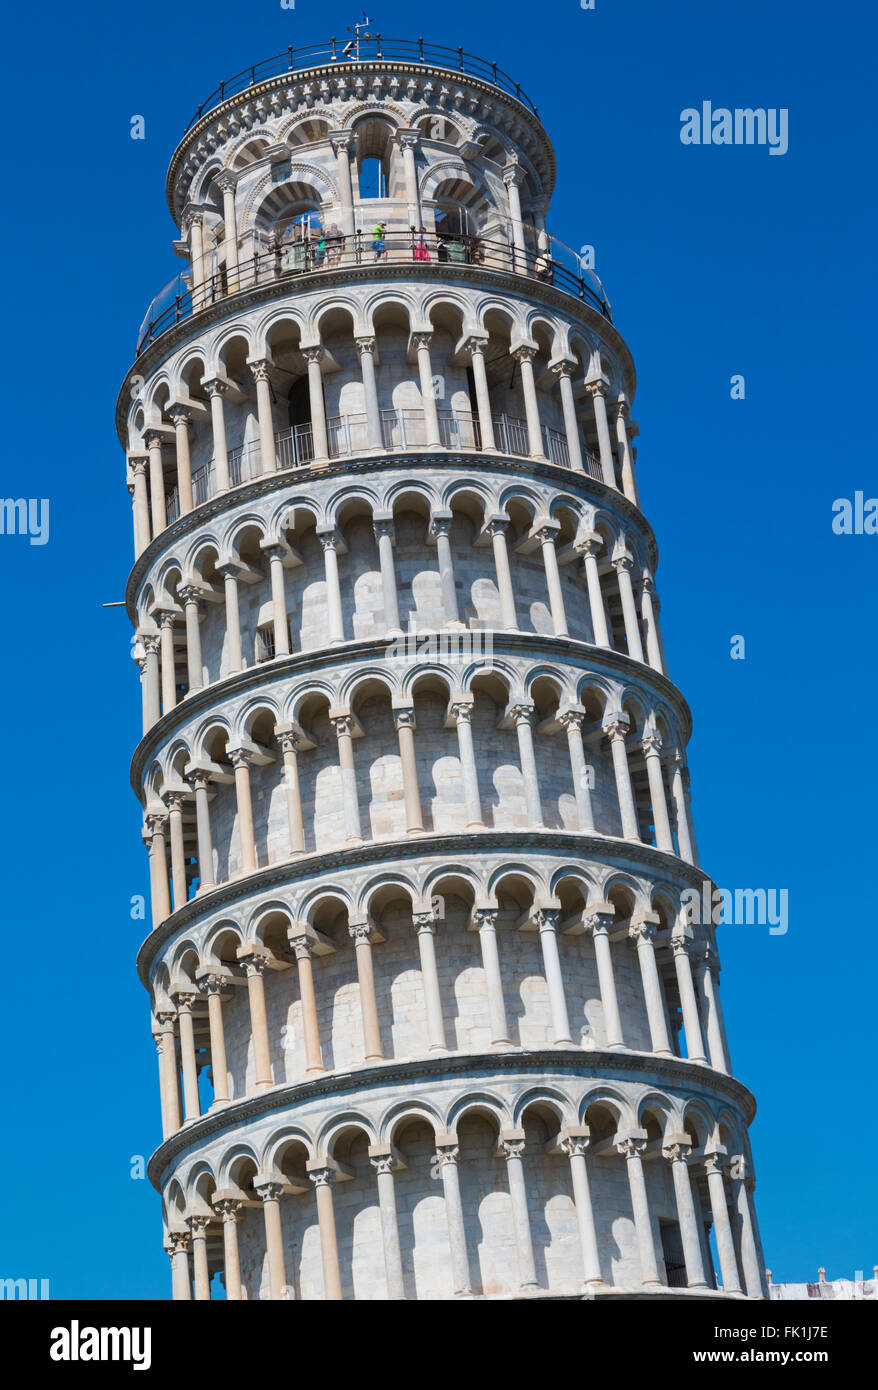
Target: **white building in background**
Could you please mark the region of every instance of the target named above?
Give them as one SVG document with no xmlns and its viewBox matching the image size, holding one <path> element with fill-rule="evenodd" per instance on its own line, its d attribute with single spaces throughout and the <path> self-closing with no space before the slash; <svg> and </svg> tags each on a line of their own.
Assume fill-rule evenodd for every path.
<svg viewBox="0 0 878 1390">
<path fill-rule="evenodd" d="M 846 1301 L 856 1301 L 878 1299 L 878 1266 L 874 1266 L 871 1279 L 865 1279 L 862 1271 L 857 1271 L 853 1279 L 844 1278 L 827 1281 L 824 1267 L 819 1268 L 817 1281 L 808 1283 L 785 1283 L 775 1284 L 772 1280 L 770 1270 L 766 1271 L 770 1299 L 774 1301 L 821 1299 L 830 1299 Z"/>
<path fill-rule="evenodd" d="M 163 1137 L 149 1168 L 161 1198 L 175 1297 L 417 1299 L 513 1297 L 766 1297 L 747 1133 L 755 1102 L 732 1072 L 721 1009 L 715 931 L 685 921 L 680 894 L 702 885 L 687 785 L 688 707 L 666 672 L 655 583 L 657 548 L 635 486 L 634 366 L 599 283 L 545 229 L 556 166 L 552 146 L 527 96 L 503 72 L 460 51 L 362 40 L 358 52 L 288 51 L 223 86 L 199 110 L 172 159 L 166 190 L 188 270 L 148 314 L 116 412 L 134 508 L 135 561 L 126 592 L 142 677 L 144 730 L 131 767 L 150 864 L 154 924 L 137 957 L 158 1047 Z"/>
</svg>

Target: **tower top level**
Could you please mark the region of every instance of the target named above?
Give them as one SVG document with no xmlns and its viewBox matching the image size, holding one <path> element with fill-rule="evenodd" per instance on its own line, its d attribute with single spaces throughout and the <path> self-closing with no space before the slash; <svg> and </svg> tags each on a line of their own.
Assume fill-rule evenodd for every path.
<svg viewBox="0 0 878 1390">
<path fill-rule="evenodd" d="M 555 180 L 555 155 L 530 97 L 498 65 L 458 49 L 426 44 L 423 39 L 401 40 L 359 36 L 348 44 L 337 38 L 301 49 L 291 48 L 253 65 L 220 84 L 198 108 L 172 158 L 167 180 L 168 204 L 178 226 L 190 211 L 209 205 L 216 181 L 239 176 L 254 165 L 278 170 L 294 151 L 347 138 L 358 164 L 371 157 L 387 162 L 390 141 L 421 141 L 447 155 L 450 147 L 465 170 L 488 165 L 521 181 L 528 199 L 545 211 Z M 388 135 L 375 128 L 383 122 Z"/>
</svg>

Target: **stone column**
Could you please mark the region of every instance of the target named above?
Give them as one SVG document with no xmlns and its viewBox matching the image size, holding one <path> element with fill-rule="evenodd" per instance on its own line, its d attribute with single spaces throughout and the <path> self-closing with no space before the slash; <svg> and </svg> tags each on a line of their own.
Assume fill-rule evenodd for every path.
<svg viewBox="0 0 878 1390">
<path fill-rule="evenodd" d="M 182 820 L 183 796 L 182 792 L 164 792 L 163 800 L 168 810 L 171 858 L 171 874 L 173 890 L 174 912 L 187 902 L 188 896 L 184 839 Z"/>
<path fill-rule="evenodd" d="M 702 1003 L 705 1020 L 710 1064 L 715 1070 L 728 1074 L 730 1070 L 721 1023 L 721 1018 L 718 1005 L 718 981 L 714 975 L 714 954 L 709 948 L 696 955 L 696 986 Z"/>
<path fill-rule="evenodd" d="M 430 536 L 436 540 L 438 566 L 446 627 L 458 628 L 465 625 L 460 622 L 450 538 L 450 533 L 453 517 L 451 511 L 439 511 L 432 514 L 430 525 Z"/>
<path fill-rule="evenodd" d="M 160 679 L 158 675 L 158 632 L 145 632 L 140 639 L 143 643 L 143 704 L 146 715 L 146 729 L 144 733 L 161 719 Z"/>
<path fill-rule="evenodd" d="M 695 1210 L 688 1167 L 688 1159 L 691 1153 L 691 1144 L 686 1134 L 674 1134 L 666 1137 L 662 1149 L 663 1155 L 671 1164 L 686 1271 L 687 1283 L 690 1288 L 707 1288 Z"/>
<path fill-rule="evenodd" d="M 375 989 L 371 941 L 374 929 L 370 922 L 358 922 L 349 926 L 349 934 L 354 943 L 362 1022 L 364 1047 L 364 1059 L 367 1063 L 384 1060 L 383 1046 L 381 1041 L 377 1001 Z"/>
<path fill-rule="evenodd" d="M 599 445 L 599 452 L 603 482 L 607 485 L 616 489 L 615 470 L 607 417 L 605 394 L 605 383 L 601 380 L 585 384 L 592 399 Z"/>
<path fill-rule="evenodd" d="M 595 644 L 608 649 L 612 648 L 608 628 L 596 555 L 603 543 L 597 535 L 586 539 L 577 545 L 583 556 L 583 563 L 588 589 L 590 615 Z"/>
<path fill-rule="evenodd" d="M 607 1048 L 611 1050 L 623 1049 L 625 1045 L 616 989 L 609 930 L 615 920 L 609 912 L 595 912 L 586 919 L 585 926 L 593 937 Z"/>
<path fill-rule="evenodd" d="M 529 456 L 540 461 L 545 459 L 537 393 L 534 376 L 533 364 L 537 350 L 532 346 L 522 345 L 515 349 L 511 354 L 519 364 L 524 398 L 528 435 Z"/>
<path fill-rule="evenodd" d="M 490 1030 L 492 1047 L 504 1049 L 511 1046 L 505 1008 L 505 1002 L 496 933 L 496 920 L 499 911 L 495 908 L 489 909 L 475 908 L 474 919 L 478 929 L 482 961 L 485 976 Z"/>
<path fill-rule="evenodd" d="M 406 826 L 406 834 L 411 835 L 422 834 L 424 830 L 418 784 L 418 778 L 414 742 L 415 715 L 413 707 L 394 709 L 393 714 L 398 740 L 402 773 Z"/>
<path fill-rule="evenodd" d="M 612 404 L 612 412 L 615 425 L 618 455 L 620 464 L 622 487 L 625 496 L 639 507 L 639 501 L 636 484 L 633 463 L 626 426 L 627 403 L 619 401 Z"/>
<path fill-rule="evenodd" d="M 176 679 L 174 637 L 174 613 L 166 610 L 158 613 L 160 629 L 162 713 L 166 714 L 176 706 Z"/>
<path fill-rule="evenodd" d="M 272 407 L 271 364 L 268 359 L 257 359 L 248 363 L 256 388 L 258 425 L 260 450 L 260 474 L 273 473 L 277 471 L 274 423 Z"/>
<path fill-rule="evenodd" d="M 174 425 L 179 505 L 179 516 L 185 515 L 193 509 L 194 501 L 191 477 L 191 468 L 189 438 L 190 413 L 181 406 L 171 406 L 168 413 Z"/>
<path fill-rule="evenodd" d="M 175 1231 L 168 1234 L 171 1247 L 172 1277 L 172 1297 L 174 1301 L 186 1301 L 191 1300 L 192 1295 L 188 1259 L 188 1253 L 190 1237 L 188 1232 Z"/>
<path fill-rule="evenodd" d="M 346 237 L 354 236 L 354 217 L 353 194 L 349 151 L 353 137 L 350 131 L 330 132 L 332 148 L 336 156 L 336 167 L 341 213 L 342 229 Z"/>
<path fill-rule="evenodd" d="M 655 589 L 654 580 L 645 572 L 642 583 L 641 596 L 641 610 L 645 629 L 648 660 L 650 665 L 662 674 L 666 674 L 663 658 L 656 613 L 653 600 Z"/>
<path fill-rule="evenodd" d="M 669 761 L 671 765 L 671 788 L 675 814 L 679 854 L 681 858 L 697 867 L 699 863 L 698 851 L 690 816 L 690 809 L 688 792 L 689 782 L 689 772 L 680 749 L 669 750 Z"/>
<path fill-rule="evenodd" d="M 487 520 L 485 529 L 491 539 L 496 572 L 497 585 L 500 602 L 502 626 L 507 630 L 518 631 L 518 624 L 515 600 L 511 577 L 510 565 L 506 533 L 511 520 L 505 514 L 494 515 Z"/>
<path fill-rule="evenodd" d="M 197 995 L 193 992 L 178 992 L 175 997 L 180 1040 L 180 1054 L 183 1085 L 184 1111 L 184 1123 L 200 1117 L 200 1106 L 192 1008 Z"/>
<path fill-rule="evenodd" d="M 338 567 L 338 559 L 337 548 L 340 542 L 339 533 L 333 528 L 326 530 L 320 530 L 317 534 L 323 548 L 327 604 L 328 634 L 330 643 L 336 645 L 344 642 L 344 623 Z"/>
<path fill-rule="evenodd" d="M 741 1261 L 747 1295 L 752 1298 L 760 1298 L 767 1297 L 763 1285 L 763 1272 L 758 1253 L 756 1234 L 750 1199 L 750 1194 L 755 1186 L 755 1179 L 742 1177 L 733 1178 L 734 1204 L 738 1214 L 740 1230 Z M 745 1160 L 740 1156 L 736 1165 L 743 1173 Z"/>
<path fill-rule="evenodd" d="M 548 988 L 554 1047 L 573 1046 L 571 1035 L 557 937 L 557 926 L 561 913 L 556 910 L 539 909 L 534 912 L 534 919 L 538 928 L 544 971 Z"/>
<path fill-rule="evenodd" d="M 267 958 L 253 946 L 240 949 L 238 956 L 246 971 L 253 1048 L 254 1078 L 254 1091 L 259 1092 L 271 1088 L 274 1083 L 271 1069 L 270 1046 L 265 996 L 264 975 L 268 965 Z"/>
<path fill-rule="evenodd" d="M 226 986 L 225 981 L 220 975 L 212 973 L 199 979 L 199 988 L 207 996 L 210 1037 L 211 1070 L 213 1078 L 214 1100 L 213 1105 L 228 1102 L 228 1072 L 226 1054 L 221 995 Z"/>
<path fill-rule="evenodd" d="M 161 1012 L 156 1015 L 161 1035 L 161 1043 L 159 1054 L 163 1116 L 164 1122 L 163 1139 L 169 1138 L 179 1130 L 181 1122 L 178 1071 L 174 1025 L 176 1015 L 172 1012 Z"/>
<path fill-rule="evenodd" d="M 671 941 L 682 1012 L 688 1060 L 695 1063 L 706 1065 L 707 1061 L 705 1054 L 688 950 L 689 946 L 687 940 L 680 936 L 672 936 Z"/>
<path fill-rule="evenodd" d="M 229 490 L 230 482 L 224 409 L 223 401 L 229 386 L 223 381 L 215 378 L 202 382 L 210 397 L 210 403 L 213 441 L 213 476 L 211 493 L 221 493 Z"/>
<path fill-rule="evenodd" d="M 200 592 L 195 585 L 184 585 L 177 590 L 184 604 L 186 638 L 188 694 L 192 694 L 203 687 L 203 663 L 200 633 Z"/>
<path fill-rule="evenodd" d="M 321 366 L 324 354 L 323 346 L 313 346 L 300 349 L 307 364 L 312 431 L 313 437 L 314 463 L 326 463 L 329 458 L 329 446 L 327 430 Z"/>
<path fill-rule="evenodd" d="M 312 943 L 304 933 L 291 931 L 288 937 L 296 955 L 306 1057 L 306 1076 L 313 1076 L 324 1072 L 319 1033 L 319 1025 L 313 977 L 312 952 Z"/>
<path fill-rule="evenodd" d="M 624 1138 L 617 1140 L 616 1147 L 618 1152 L 625 1157 L 641 1268 L 641 1282 L 646 1287 L 659 1286 L 661 1282 L 658 1272 L 642 1160 L 647 1141 L 645 1131 L 638 1130 Z"/>
<path fill-rule="evenodd" d="M 511 1200 L 515 1241 L 519 1270 L 519 1287 L 527 1289 L 538 1287 L 536 1277 L 526 1186 L 522 1156 L 525 1148 L 525 1135 L 523 1130 L 501 1131 L 499 1151 L 506 1160 L 508 1186 Z"/>
<path fill-rule="evenodd" d="M 406 1296 L 400 1248 L 395 1192 L 394 1170 L 399 1164 L 390 1146 L 373 1145 L 369 1147 L 370 1162 L 376 1173 L 381 1224 L 387 1294 L 389 1300 L 404 1300 Z"/>
<path fill-rule="evenodd" d="M 375 514 L 373 521 L 373 530 L 378 549 L 384 608 L 385 631 L 388 636 L 402 636 L 398 602 L 393 545 L 394 532 L 392 515 Z"/>
<path fill-rule="evenodd" d="M 337 738 L 346 834 L 346 843 L 349 847 L 363 843 L 361 830 L 352 737 L 354 720 L 349 712 L 334 713 L 330 712 L 330 720 L 335 730 Z"/>
<path fill-rule="evenodd" d="M 706 1152 L 704 1156 L 715 1236 L 719 1258 L 723 1290 L 728 1293 L 742 1293 L 736 1257 L 735 1246 L 729 1215 L 723 1168 L 728 1156 L 724 1149 L 716 1148 Z"/>
<path fill-rule="evenodd" d="M 136 558 L 140 556 L 150 543 L 151 537 L 151 530 L 147 478 L 148 459 L 141 457 L 131 457 L 131 463 L 134 491 L 133 498 Z"/>
<path fill-rule="evenodd" d="M 290 640 L 286 600 L 283 560 L 284 549 L 278 544 L 264 547 L 269 563 L 272 604 L 273 632 L 276 656 L 285 656 L 290 654 Z"/>
<path fill-rule="evenodd" d="M 641 920 L 630 924 L 629 935 L 636 947 L 648 1019 L 652 1052 L 662 1056 L 673 1056 L 668 1031 L 662 985 L 656 961 L 654 944 L 656 931 L 654 924 Z"/>
<path fill-rule="evenodd" d="M 237 1227 L 243 1211 L 243 1203 L 239 1200 L 224 1197 L 219 1200 L 215 1196 L 213 1202 L 214 1208 L 222 1220 L 224 1253 L 224 1266 L 226 1297 L 228 1301 L 241 1301 L 243 1296 L 240 1268 Z"/>
<path fill-rule="evenodd" d="M 471 723 L 474 705 L 472 697 L 462 700 L 458 700 L 451 703 L 449 712 L 456 725 L 466 820 L 465 829 L 484 828 L 480 798 Z"/>
<path fill-rule="evenodd" d="M 166 1069 L 163 1055 L 164 1043 L 164 1032 L 162 1026 L 156 1021 L 153 1031 L 153 1038 L 157 1052 L 158 1073 L 160 1097 L 161 1129 L 163 1140 L 171 1133 L 168 1116 L 166 1077 Z"/>
<path fill-rule="evenodd" d="M 577 471 L 584 471 L 579 429 L 573 392 L 572 379 L 574 365 L 567 360 L 554 364 L 552 370 L 558 380 L 564 420 L 570 467 Z"/>
<path fill-rule="evenodd" d="M 186 774 L 186 779 L 195 794 L 198 858 L 199 893 L 215 887 L 212 838 L 211 833 L 208 790 L 210 783 L 209 773 L 197 770 Z"/>
<path fill-rule="evenodd" d="M 280 1206 L 280 1199 L 285 1190 L 285 1184 L 265 1176 L 258 1176 L 254 1181 L 254 1186 L 262 1200 L 267 1255 L 268 1259 L 270 1297 L 272 1301 L 280 1301 L 284 1299 L 287 1285 L 282 1224 Z"/>
<path fill-rule="evenodd" d="M 234 769 L 238 827 L 241 851 L 241 873 L 246 874 L 256 872 L 257 866 L 249 767 L 250 752 L 243 748 L 228 749 L 228 755 Z"/>
<path fill-rule="evenodd" d="M 132 655 L 135 662 L 138 667 L 141 692 L 142 718 L 142 736 L 146 735 L 150 727 L 149 711 L 147 707 L 146 654 L 136 655 L 136 649 Z M 141 646 L 142 651 L 142 639 L 139 639 Z"/>
<path fill-rule="evenodd" d="M 530 828 L 542 828 L 543 821 L 538 780 L 533 744 L 532 725 L 535 714 L 534 705 L 526 703 L 519 703 L 511 707 L 509 713 L 515 724 L 518 742 L 521 769 L 524 785 L 527 810 Z"/>
<path fill-rule="evenodd" d="M 219 565 L 218 570 L 224 580 L 225 598 L 226 628 L 229 674 L 233 674 L 243 669 L 243 659 L 241 637 L 238 586 L 238 575 L 239 567 L 236 562 Z"/>
<path fill-rule="evenodd" d="M 238 268 L 238 236 L 235 201 L 236 175 L 228 170 L 223 170 L 214 181 L 223 194 L 223 219 L 226 273 L 227 287 L 230 294 L 239 289 Z"/>
<path fill-rule="evenodd" d="M 629 729 L 629 722 L 627 716 L 621 715 L 612 719 L 603 726 L 610 742 L 624 838 L 635 840 L 640 839 L 635 805 L 626 748 L 626 739 Z"/>
<path fill-rule="evenodd" d="M 547 522 L 535 529 L 533 533 L 540 542 L 549 598 L 554 634 L 559 637 L 568 635 L 565 609 L 555 544 L 555 539 L 560 529 L 558 522 Z"/>
<path fill-rule="evenodd" d="M 673 855 L 674 847 L 667 806 L 661 759 L 662 739 L 658 733 L 653 732 L 646 735 L 642 741 L 650 792 L 657 848 Z"/>
<path fill-rule="evenodd" d="M 194 1292 L 196 1301 L 211 1301 L 210 1278 L 207 1250 L 207 1228 L 210 1222 L 210 1217 L 205 1215 L 196 1215 L 186 1219 L 191 1231 L 194 1278 Z"/>
<path fill-rule="evenodd" d="M 307 1166 L 311 1180 L 315 1186 L 324 1286 L 324 1300 L 329 1301 L 340 1301 L 342 1297 L 342 1287 L 339 1263 L 332 1186 L 335 1179 L 334 1169 L 318 1158 L 308 1162 Z"/>
<path fill-rule="evenodd" d="M 410 224 L 417 229 L 421 226 L 422 218 L 416 168 L 416 152 L 419 140 L 418 131 L 398 131 L 397 142 L 402 151 L 406 201 L 409 207 Z"/>
<path fill-rule="evenodd" d="M 494 451 L 496 447 L 489 387 L 487 377 L 484 352 L 488 342 L 487 338 L 469 338 L 463 347 L 469 351 L 475 389 L 479 426 L 481 451 Z"/>
<path fill-rule="evenodd" d="M 166 817 L 162 815 L 148 814 L 146 820 L 148 842 L 150 884 L 153 928 L 157 928 L 171 913 L 171 909 L 166 854 L 165 831 Z"/>
<path fill-rule="evenodd" d="M 523 171 L 514 165 L 504 169 L 503 180 L 507 190 L 508 204 L 513 243 L 516 250 L 522 254 L 518 268 L 519 273 L 525 273 L 526 269 L 524 253 L 526 249 L 523 230 L 519 186 L 524 177 Z"/>
<path fill-rule="evenodd" d="M 282 751 L 284 768 L 284 777 L 291 857 L 305 852 L 305 839 L 298 767 L 298 753 L 302 740 L 296 730 L 291 727 L 278 725 L 275 729 L 275 735 Z"/>
<path fill-rule="evenodd" d="M 439 977 L 436 959 L 434 937 L 436 926 L 436 919 L 432 910 L 423 912 L 413 911 L 413 923 L 417 938 L 423 988 L 424 992 L 428 1051 L 447 1051 L 445 1035 Z"/>
<path fill-rule="evenodd" d="M 591 834 L 595 833 L 595 827 L 588 772 L 582 738 L 582 728 L 585 716 L 583 710 L 566 709 L 559 713 L 560 723 L 566 732 L 577 811 L 578 827 L 581 832 Z"/>
<path fill-rule="evenodd" d="M 372 452 L 379 453 L 383 451 L 383 437 L 375 368 L 375 360 L 377 345 L 375 336 L 356 336 L 355 342 L 358 349 L 363 389 L 369 448 Z"/>
<path fill-rule="evenodd" d="M 147 430 L 145 436 L 149 459 L 151 516 L 153 537 L 157 537 L 167 526 L 167 522 L 162 453 L 162 436 L 158 431 Z"/>
<path fill-rule="evenodd" d="M 412 344 L 416 350 L 425 429 L 426 447 L 431 448 L 441 448 L 441 439 L 438 415 L 433 384 L 433 372 L 430 351 L 432 332 L 417 332 L 412 334 Z"/>
<path fill-rule="evenodd" d="M 186 214 L 185 221 L 189 235 L 190 249 L 190 261 L 192 277 L 192 305 L 194 311 L 200 308 L 203 302 L 204 268 L 203 237 L 203 215 L 199 212 L 190 211 Z"/>
<path fill-rule="evenodd" d="M 467 1295 L 472 1293 L 466 1243 L 466 1238 L 457 1167 L 459 1155 L 456 1139 L 449 1136 L 438 1136 L 435 1162 L 439 1167 L 443 1187 L 454 1293 Z"/>
<path fill-rule="evenodd" d="M 560 1146 L 562 1152 L 569 1157 L 574 1200 L 584 1271 L 584 1284 L 588 1286 L 603 1284 L 591 1196 L 586 1153 L 591 1137 L 588 1126 L 568 1126 L 563 1133 Z"/>
<path fill-rule="evenodd" d="M 631 577 L 632 562 L 629 556 L 621 556 L 613 561 L 613 566 L 617 574 L 622 607 L 628 654 L 639 662 L 644 662 L 644 657 Z"/>
</svg>

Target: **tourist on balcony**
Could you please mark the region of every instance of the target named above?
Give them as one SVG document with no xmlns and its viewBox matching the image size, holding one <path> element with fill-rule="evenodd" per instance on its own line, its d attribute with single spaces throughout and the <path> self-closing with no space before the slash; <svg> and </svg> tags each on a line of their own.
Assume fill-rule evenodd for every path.
<svg viewBox="0 0 878 1390">
<path fill-rule="evenodd" d="M 413 250 L 413 257 L 414 261 L 427 262 L 431 261 L 426 239 L 426 230 L 423 225 L 419 229 Z"/>
<path fill-rule="evenodd" d="M 540 251 L 535 260 L 534 267 L 536 278 L 548 283 L 552 283 L 554 276 L 554 270 L 552 261 L 545 251 Z"/>
<path fill-rule="evenodd" d="M 375 254 L 375 262 L 387 260 L 387 254 L 385 236 L 386 238 L 386 223 L 380 221 L 376 226 L 373 233 L 372 249 Z"/>
</svg>

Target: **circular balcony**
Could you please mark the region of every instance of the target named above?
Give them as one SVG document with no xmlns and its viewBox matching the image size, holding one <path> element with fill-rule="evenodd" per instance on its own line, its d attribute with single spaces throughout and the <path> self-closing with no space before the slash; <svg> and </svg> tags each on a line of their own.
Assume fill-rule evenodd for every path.
<svg viewBox="0 0 878 1390">
<path fill-rule="evenodd" d="M 608 322 L 612 322 L 610 303 L 599 279 L 570 248 L 556 238 L 547 238 L 546 249 L 522 248 L 508 242 L 464 234 L 423 234 L 415 230 L 385 233 L 382 252 L 374 252 L 371 237 L 360 230 L 348 236 L 337 230 L 317 230 L 310 238 L 294 241 L 276 239 L 240 262 L 234 269 L 219 265 L 196 287 L 179 275 L 151 303 L 138 333 L 136 353 L 138 357 L 168 329 L 232 296 L 273 285 L 283 294 L 315 274 L 336 273 L 349 276 L 366 267 L 447 265 L 454 272 L 496 272 L 553 287 L 598 311 Z"/>
<path fill-rule="evenodd" d="M 223 81 L 198 107 L 186 127 L 187 133 L 204 114 L 228 99 L 254 86 L 289 72 L 299 73 L 330 65 L 382 62 L 386 61 L 416 63 L 452 74 L 471 76 L 494 86 L 523 104 L 533 115 L 539 117 L 537 107 L 517 83 L 494 62 L 490 62 L 464 50 L 425 43 L 423 39 L 386 39 L 379 35 L 358 34 L 350 41 L 335 38 L 299 48 L 291 46 Z"/>
</svg>

